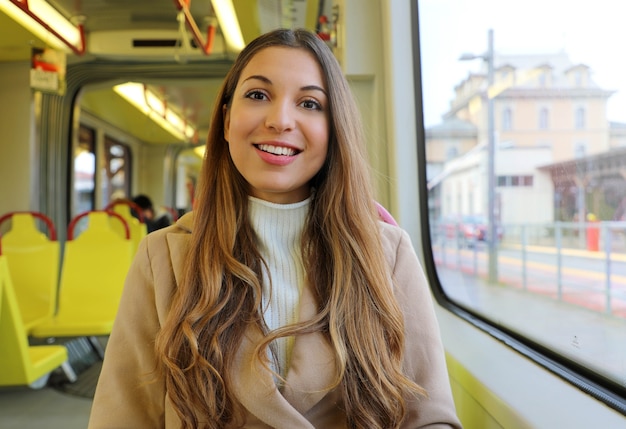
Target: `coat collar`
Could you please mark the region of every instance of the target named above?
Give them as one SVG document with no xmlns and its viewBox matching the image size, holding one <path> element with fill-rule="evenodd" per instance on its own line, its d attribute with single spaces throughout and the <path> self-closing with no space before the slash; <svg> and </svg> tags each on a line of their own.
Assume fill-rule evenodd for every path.
<svg viewBox="0 0 626 429">
<path fill-rule="evenodd" d="M 263 334 L 257 328 L 249 327 L 235 357 L 232 380 L 234 393 L 245 408 L 266 424 L 273 427 L 314 428 L 304 415 L 328 393 L 332 383 L 336 379 L 337 371 L 332 350 L 326 339 L 318 332 L 300 335 L 295 340 L 285 385 L 281 392 L 275 384 L 273 374 L 256 359 L 254 351 L 256 346 L 263 338 Z M 176 281 L 180 281 L 185 255 L 184 249 L 189 243 L 189 234 L 181 234 L 169 233 L 167 239 Z M 300 321 L 309 320 L 317 313 L 317 305 L 309 288 L 305 287 L 300 298 Z M 193 224 L 193 214 L 189 213 L 179 219 L 176 225 L 185 232 L 191 233 Z"/>
</svg>

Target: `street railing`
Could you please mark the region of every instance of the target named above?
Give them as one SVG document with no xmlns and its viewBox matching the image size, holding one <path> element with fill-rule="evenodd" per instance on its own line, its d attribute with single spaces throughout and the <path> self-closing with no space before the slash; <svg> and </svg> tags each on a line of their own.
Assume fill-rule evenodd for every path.
<svg viewBox="0 0 626 429">
<path fill-rule="evenodd" d="M 614 300 L 626 301 L 626 286 L 616 287 L 615 277 L 625 278 L 618 273 L 626 273 L 626 222 L 600 221 L 602 222 L 557 222 L 541 224 L 508 224 L 502 226 L 503 233 L 496 244 L 498 249 L 502 251 L 507 250 L 518 258 L 520 266 L 519 278 L 507 279 L 500 277 L 496 283 L 501 284 L 511 280 L 528 290 L 532 254 L 550 255 L 550 265 L 555 268 L 556 298 L 563 301 L 565 288 L 575 288 L 583 293 L 585 289 L 597 292 L 600 285 L 604 299 L 604 308 L 607 313 L 612 313 Z M 481 238 L 480 234 L 470 235 L 466 225 L 443 223 L 436 223 L 431 226 L 433 249 L 438 264 L 462 270 L 467 274 L 484 277 L 486 273 L 486 254 L 488 237 Z M 589 286 L 580 281 L 573 281 L 564 262 L 566 258 L 588 258 L 600 263 L 602 268 L 593 272 L 597 279 L 601 278 L 602 286 L 598 282 Z M 505 257 L 499 255 L 498 265 L 502 265 Z"/>
</svg>

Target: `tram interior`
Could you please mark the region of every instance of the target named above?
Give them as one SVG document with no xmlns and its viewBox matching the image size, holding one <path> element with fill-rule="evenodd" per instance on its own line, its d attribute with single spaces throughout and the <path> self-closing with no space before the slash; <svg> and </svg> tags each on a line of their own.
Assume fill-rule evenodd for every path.
<svg viewBox="0 0 626 429">
<path fill-rule="evenodd" d="M 486 139 L 490 109 L 487 101 L 489 55 L 483 53 L 488 25 L 496 24 L 496 54 L 506 54 L 505 32 L 523 54 L 536 54 L 550 41 L 574 36 L 571 47 L 587 46 L 611 59 L 611 47 L 621 26 L 614 1 L 602 0 L 590 7 L 535 0 L 511 13 L 505 2 L 448 0 L 232 0 L 243 44 L 274 27 L 303 27 L 336 37 L 333 48 L 361 108 L 378 201 L 392 213 L 411 238 L 431 285 L 458 414 L 466 428 L 624 427 L 625 410 L 624 314 L 626 286 L 624 168 L 626 154 L 626 119 L 610 124 L 603 119 L 602 132 L 614 132 L 620 143 L 603 153 L 567 139 L 567 150 L 591 149 L 584 156 L 536 164 L 552 145 L 517 147 L 507 140 L 501 149 L 513 161 L 499 177 L 508 186 L 489 196 L 481 182 L 487 175 Z M 129 148 L 119 157 L 132 166 L 125 193 L 153 195 L 156 205 L 175 216 L 191 209 L 194 180 L 200 168 L 216 92 L 241 45 L 230 33 L 219 8 L 231 0 L 0 0 L 0 127 L 4 128 L 0 147 L 0 319 L 15 313 L 14 299 L 7 300 L 4 254 L 10 251 L 7 231 L 20 221 L 1 219 L 6 211 L 38 208 L 51 216 L 62 255 L 72 219 L 85 210 L 101 210 L 116 200 L 118 188 L 102 186 L 94 178 L 114 174 L 117 142 Z M 107 334 L 71 336 L 30 335 L 31 327 L 12 324 L 22 341 L 15 349 L 27 355 L 31 346 L 65 346 L 70 368 L 59 366 L 44 378 L 7 387 L 0 384 L 0 428 L 86 428 Z M 15 10 L 48 3 L 77 28 L 83 27 L 85 39 L 64 44 L 25 28 L 4 9 L 7 4 Z M 442 222 L 452 216 L 487 213 L 488 199 L 497 211 L 515 214 L 514 222 L 504 222 L 499 241 L 460 238 L 461 222 Z M 520 129 L 525 138 L 541 127 L 542 111 L 550 112 L 551 94 L 565 101 L 564 91 L 541 86 L 518 94 L 533 128 Z M 38 71 L 52 65 L 61 78 L 53 89 L 32 86 Z M 444 169 L 440 181 L 449 191 L 426 179 L 433 164 Z M 473 124 L 450 116 L 459 105 L 475 116 Z M 77 166 L 83 153 L 93 165 L 87 178 Z M 494 106 L 516 107 L 507 94 L 495 96 Z M 538 172 L 518 171 L 522 159 L 532 159 Z M 155 121 L 170 114 L 168 122 L 178 124 L 173 133 Z M 601 69 L 602 61 L 582 60 L 583 70 Z M 555 127 L 569 136 L 599 131 Z M 608 34 L 588 32 L 594 18 Z M 548 219 L 527 228 L 530 213 Z M 96 156 L 109 162 L 106 171 L 96 169 Z M 496 136 L 503 135 L 503 121 L 493 119 Z M 604 110 L 589 109 L 590 119 L 604 118 Z M 575 88 L 577 106 L 589 88 Z M 510 23 L 534 23 L 531 33 Z M 40 258 L 31 274 L 42 274 L 45 270 Z M 532 49 L 524 45 L 534 36 L 542 41 Z M 558 116 L 573 119 L 579 108 Z M 320 23 L 319 16 L 327 16 L 331 29 Z M 6 356 L 0 343 L 0 365 Z M 41 220 L 36 225 L 50 234 Z M 527 101 L 537 99 L 543 109 Z M 428 125 L 428 114 L 437 117 Z"/>
<path fill-rule="evenodd" d="M 233 46 L 225 36 L 211 0 L 179 1 L 188 4 L 189 16 L 186 22 L 183 11 L 178 9 L 178 1 L 161 0 L 78 2 L 71 0 L 50 0 L 49 4 L 73 22 L 82 23 L 85 35 L 85 54 L 69 53 L 66 58 L 67 64 L 90 61 L 96 58 L 110 61 L 173 64 L 201 63 L 210 68 L 212 63 L 221 64 L 232 60 L 240 48 Z M 330 1 L 305 1 L 283 2 L 258 0 L 233 3 L 244 43 L 269 29 L 283 26 L 316 28 L 318 14 L 330 13 Z M 209 81 L 204 79 L 179 81 L 153 79 L 139 83 L 147 85 L 149 90 L 167 101 L 168 106 L 193 123 L 198 132 L 193 142 L 202 142 L 208 128 L 209 114 L 219 80 Z M 26 61 L 32 59 L 32 46 L 44 46 L 46 41 L 40 39 L 5 13 L 0 13 L 0 61 Z M 102 84 L 85 90 L 98 93 L 98 112 L 115 125 L 124 119 L 134 121 L 142 115 L 137 109 L 113 96 L 113 86 L 122 82 Z M 130 130 L 147 142 L 156 144 L 171 143 L 171 137 L 155 124 L 146 122 Z M 215 27 L 215 33 L 211 35 L 210 27 Z M 193 25 L 197 31 L 190 30 Z"/>
<path fill-rule="evenodd" d="M 34 49 L 44 47 L 49 43 L 16 22 L 8 13 L 0 12 L 0 62 L 31 62 L 32 67 L 54 61 L 62 75 L 73 65 L 97 61 L 100 67 L 109 67 L 114 71 L 120 64 L 135 69 L 140 64 L 153 71 L 142 78 L 129 79 L 123 76 L 105 79 L 83 86 L 77 96 L 77 116 L 86 121 L 93 118 L 125 131 L 142 144 L 144 154 L 153 152 L 156 156 L 174 148 L 179 151 L 178 162 L 188 163 L 198 170 L 216 92 L 229 65 L 240 49 L 226 34 L 225 28 L 211 0 L 175 1 L 166 0 L 100 1 L 50 0 L 46 2 L 76 25 L 81 24 L 84 30 L 84 52 L 68 52 L 60 59 L 46 57 L 46 51 Z M 72 382 L 63 368 L 58 368 L 36 386 L 0 387 L 0 425 L 4 428 L 46 427 L 67 429 L 85 427 L 100 368 L 102 353 L 106 346 L 106 335 L 74 338 L 29 338 L 30 346 L 63 345 L 67 348 L 69 362 L 78 379 Z M 274 27 L 306 27 L 314 31 L 319 13 L 330 13 L 330 1 L 286 1 L 235 1 L 235 13 L 245 42 Z M 177 115 L 182 124 L 193 126 L 190 131 L 183 126 L 180 137 L 176 137 L 155 122 L 151 116 L 119 95 L 125 86 L 149 103 L 150 99 Z M 176 74 L 182 69 L 201 70 L 193 78 L 193 71 L 182 76 Z"/>
</svg>

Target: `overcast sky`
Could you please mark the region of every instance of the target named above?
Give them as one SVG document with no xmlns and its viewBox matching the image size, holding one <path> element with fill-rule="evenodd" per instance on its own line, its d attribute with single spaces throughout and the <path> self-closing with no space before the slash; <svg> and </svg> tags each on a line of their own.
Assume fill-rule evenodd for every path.
<svg viewBox="0 0 626 429">
<path fill-rule="evenodd" d="M 626 0 L 598 0 L 577 2 L 568 0 L 486 0 L 419 0 L 424 91 L 425 122 L 427 127 L 439 123 L 441 116 L 447 109 L 454 93 L 454 86 L 466 78 L 469 71 L 479 71 L 481 60 L 459 61 L 459 56 L 463 53 L 483 54 L 487 49 L 488 28 L 494 29 L 494 51 L 500 55 L 515 54 L 553 53 L 564 50 L 574 64 L 583 63 L 592 69 L 592 79 L 604 89 L 619 91 L 609 99 L 608 118 L 612 121 L 626 122 L 626 5 Z"/>
</svg>

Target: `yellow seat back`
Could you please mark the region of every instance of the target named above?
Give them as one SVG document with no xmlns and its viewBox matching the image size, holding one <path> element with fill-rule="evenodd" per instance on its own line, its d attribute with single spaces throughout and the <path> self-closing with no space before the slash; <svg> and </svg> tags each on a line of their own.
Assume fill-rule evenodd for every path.
<svg viewBox="0 0 626 429">
<path fill-rule="evenodd" d="M 29 346 L 26 331 L 23 324 L 5 256 L 0 254 L 0 386 L 30 385 L 39 387 L 43 386 L 37 381 L 44 379 L 43 384 L 51 372 L 65 363 L 68 357 L 66 348 L 62 346 Z"/>
<path fill-rule="evenodd" d="M 58 310 L 55 316 L 48 322 L 33 328 L 32 335 L 36 337 L 67 337 L 109 335 L 111 330 L 118 308 L 127 272 L 131 262 L 132 246 L 130 239 L 125 239 L 113 230 L 109 218 L 118 215 L 103 211 L 97 211 L 82 214 L 73 219 L 68 230 L 68 240 L 65 245 L 61 274 Z M 89 224 L 77 238 L 73 239 L 73 228 L 79 219 L 86 216 Z"/>
<path fill-rule="evenodd" d="M 126 221 L 130 231 L 130 237 L 132 244 L 132 257 L 135 254 L 140 242 L 147 234 L 147 225 L 132 215 L 130 205 L 126 203 L 122 202 L 111 204 L 109 209 L 118 214 Z M 115 219 L 110 219 L 112 227 L 120 236 L 125 237 L 125 229 L 122 223 Z"/>
<path fill-rule="evenodd" d="M 108 315 L 114 317 L 116 313 L 126 275 L 131 262 L 132 242 L 121 237 L 112 227 L 112 222 L 122 223 L 118 220 L 110 221 L 109 216 L 106 212 L 93 212 L 88 214 L 88 226 L 76 239 L 66 242 L 61 276 L 59 306 L 59 313 L 66 315 Z"/>
<path fill-rule="evenodd" d="M 12 217 L 12 224 L 11 229 L 2 239 L 3 251 L 6 257 L 22 319 L 27 332 L 34 326 L 53 316 L 56 310 L 58 279 L 59 281 L 60 253 L 59 242 L 48 239 L 47 235 L 38 230 L 35 223 L 35 217 L 29 213 L 15 213 Z"/>
</svg>

